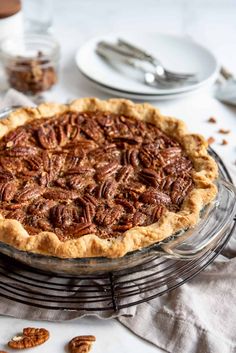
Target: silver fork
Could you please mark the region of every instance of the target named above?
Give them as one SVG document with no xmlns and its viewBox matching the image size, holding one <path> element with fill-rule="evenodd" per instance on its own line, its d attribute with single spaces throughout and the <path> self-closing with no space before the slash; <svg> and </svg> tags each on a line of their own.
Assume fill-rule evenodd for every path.
<svg viewBox="0 0 236 353">
<path fill-rule="evenodd" d="M 160 85 L 168 88 L 172 88 L 183 84 L 187 80 L 181 80 L 176 78 L 175 80 L 170 79 L 166 80 L 166 76 L 162 76 L 148 69 L 143 65 L 144 61 L 133 57 L 127 51 L 120 48 L 110 43 L 105 42 L 100 40 L 96 47 L 96 51 L 100 56 L 104 58 L 110 62 L 119 62 L 127 65 L 142 72 L 143 74 L 144 81 L 147 85 L 155 87 Z"/>
<path fill-rule="evenodd" d="M 167 88 L 172 88 L 177 86 L 182 85 L 187 81 L 189 82 L 189 79 L 184 79 L 174 78 L 176 79 L 169 78 L 167 79 L 165 75 L 160 75 L 156 72 L 150 69 L 149 64 L 145 61 L 135 57 L 128 51 L 115 45 L 104 41 L 97 42 L 96 50 L 97 54 L 101 56 L 111 62 L 115 62 L 117 61 L 125 64 L 130 66 L 143 72 L 144 76 L 144 81 L 147 85 L 152 86 L 156 86 L 157 83 L 162 86 L 169 87 Z M 147 63 L 149 65 L 143 65 Z"/>
<path fill-rule="evenodd" d="M 117 42 L 117 45 L 121 48 L 128 50 L 130 54 L 137 58 L 137 59 L 146 61 L 153 65 L 155 68 L 156 73 L 161 76 L 166 77 L 166 79 L 175 80 L 185 80 L 197 78 L 195 73 L 180 73 L 171 71 L 166 69 L 158 59 L 151 54 L 140 48 L 130 43 L 125 40 L 119 38 Z"/>
</svg>

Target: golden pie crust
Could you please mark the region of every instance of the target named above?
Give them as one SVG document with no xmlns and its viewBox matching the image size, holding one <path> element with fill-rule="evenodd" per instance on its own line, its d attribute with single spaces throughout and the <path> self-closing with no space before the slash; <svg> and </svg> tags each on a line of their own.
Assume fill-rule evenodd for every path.
<svg viewBox="0 0 236 353">
<path fill-rule="evenodd" d="M 179 142 L 184 151 L 193 164 L 193 169 L 191 176 L 194 182 L 194 187 L 189 193 L 183 202 L 178 212 L 169 211 L 163 214 L 157 222 L 147 226 L 137 226 L 129 229 L 116 238 L 103 239 L 94 234 L 87 234 L 75 239 L 61 241 L 55 233 L 45 231 L 33 236 L 29 234 L 19 221 L 11 219 L 5 219 L 2 215 L 0 222 L 0 241 L 10 245 L 20 250 L 63 258 L 102 257 L 114 258 L 123 256 L 129 252 L 140 249 L 161 241 L 166 238 L 183 229 L 195 226 L 199 219 L 200 213 L 204 206 L 211 202 L 217 194 L 217 189 L 214 182 L 218 174 L 217 165 L 207 151 L 208 144 L 202 136 L 197 134 L 190 134 L 187 130 L 184 122 L 175 118 L 161 115 L 158 109 L 148 104 L 135 104 L 129 100 L 119 99 L 113 99 L 102 101 L 95 98 L 84 98 L 73 101 L 71 104 L 65 105 L 48 103 L 42 104 L 35 108 L 22 108 L 15 111 L 0 123 L 0 139 L 12 130 L 35 119 L 48 118 L 67 112 L 108 112 L 132 117 L 147 122 L 153 123 L 165 133 Z"/>
</svg>

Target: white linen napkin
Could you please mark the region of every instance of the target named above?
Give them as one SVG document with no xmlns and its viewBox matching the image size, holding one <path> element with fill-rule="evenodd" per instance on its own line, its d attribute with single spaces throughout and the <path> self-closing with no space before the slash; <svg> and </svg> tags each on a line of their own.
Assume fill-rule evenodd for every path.
<svg viewBox="0 0 236 353">
<path fill-rule="evenodd" d="M 225 250 L 216 260 L 195 278 L 169 293 L 151 301 L 130 309 L 126 309 L 116 314 L 99 315 L 100 318 L 109 318 L 117 316 L 119 321 L 137 335 L 155 345 L 164 352 L 175 353 L 236 353 L 236 233 Z M 65 312 L 61 311 L 43 313 L 40 309 L 33 309 L 25 305 L 1 299 L 0 304 L 0 313 L 22 318 L 48 320 L 67 320 L 85 316 L 86 312 Z M 2 106 L 15 104 L 32 105 L 23 95 L 11 89 L 2 102 Z"/>
</svg>

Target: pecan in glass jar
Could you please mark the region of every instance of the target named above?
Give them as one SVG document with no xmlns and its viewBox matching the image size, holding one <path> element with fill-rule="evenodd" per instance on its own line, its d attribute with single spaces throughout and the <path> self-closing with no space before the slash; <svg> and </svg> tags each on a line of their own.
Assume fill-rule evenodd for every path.
<svg viewBox="0 0 236 353">
<path fill-rule="evenodd" d="M 7 39 L 2 44 L 2 50 L 6 75 L 9 85 L 17 90 L 30 95 L 35 95 L 48 90 L 57 82 L 57 72 L 59 56 L 59 47 L 56 41 L 52 37 L 45 35 L 35 35 L 27 35 L 24 37 L 12 40 Z"/>
</svg>

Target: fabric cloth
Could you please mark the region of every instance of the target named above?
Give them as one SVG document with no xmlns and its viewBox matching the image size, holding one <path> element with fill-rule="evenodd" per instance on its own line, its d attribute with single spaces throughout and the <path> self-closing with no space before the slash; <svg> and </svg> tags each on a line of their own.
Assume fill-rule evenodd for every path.
<svg viewBox="0 0 236 353">
<path fill-rule="evenodd" d="M 236 253 L 236 234 L 234 234 L 225 250 L 216 260 L 196 277 L 168 294 L 138 306 L 123 310 L 114 315 L 114 313 L 89 313 L 102 318 L 111 318 L 117 316 L 119 321 L 137 335 L 155 345 L 164 352 L 175 353 L 236 353 L 236 347 Z M 37 309 L 2 298 L 0 302 L 0 314 L 9 315 L 21 318 L 47 320 L 68 320 L 85 316 L 87 312 L 69 311 L 44 311 Z M 31 105 L 24 96 L 11 89 L 2 102 L 2 106 L 20 104 L 26 104 Z M 4 276 L 0 275 L 0 282 L 4 280 Z M 47 277 L 47 282 L 54 279 L 51 277 Z"/>
</svg>

